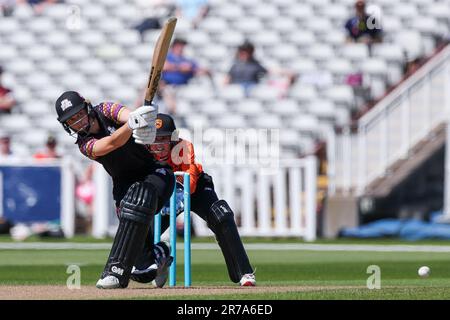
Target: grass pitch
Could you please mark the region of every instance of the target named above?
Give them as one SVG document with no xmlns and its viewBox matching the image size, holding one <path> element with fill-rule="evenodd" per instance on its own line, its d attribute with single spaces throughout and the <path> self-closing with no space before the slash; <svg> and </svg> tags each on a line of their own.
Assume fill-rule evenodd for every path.
<svg viewBox="0 0 450 320">
<path fill-rule="evenodd" d="M 142 291 L 147 285 L 138 284 L 141 289 L 130 295 L 135 286 L 123 290 L 124 296 L 116 294 L 105 298 L 122 299 L 223 299 L 229 300 L 276 299 L 450 299 L 450 253 L 434 252 L 392 252 L 340 251 L 270 250 L 248 250 L 250 261 L 256 269 L 258 288 L 241 288 L 230 282 L 222 255 L 218 248 L 213 250 L 192 250 L 192 280 L 194 289 L 175 290 L 167 288 Z M 110 250 L 16 250 L 2 249 L 0 253 L 0 296 L 10 296 L 4 291 L 16 286 L 29 286 L 43 291 L 48 286 L 60 286 L 63 290 L 70 275 L 66 272 L 69 265 L 79 265 L 81 272 L 81 283 L 83 287 L 93 288 L 104 266 Z M 371 274 L 366 272 L 369 265 L 378 265 L 381 271 L 381 289 L 369 290 L 366 285 Z M 179 285 L 183 285 L 183 252 L 179 250 L 177 268 L 178 274 L 177 281 Z M 425 265 L 431 267 L 431 275 L 427 278 L 420 278 L 417 273 L 418 267 Z M 54 299 L 65 298 L 56 294 Z M 365 244 L 380 244 L 372 241 Z M 223 286 L 224 290 L 215 290 Z M 345 245 L 352 245 L 347 240 Z M 15 298 L 12 292 L 10 298 Z"/>
</svg>

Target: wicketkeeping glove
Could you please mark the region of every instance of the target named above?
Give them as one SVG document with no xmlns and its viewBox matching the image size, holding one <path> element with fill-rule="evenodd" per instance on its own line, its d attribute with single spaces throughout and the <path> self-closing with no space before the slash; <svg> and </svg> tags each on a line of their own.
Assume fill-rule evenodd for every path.
<svg viewBox="0 0 450 320">
<path fill-rule="evenodd" d="M 184 190 L 183 186 L 179 183 L 177 181 L 176 188 L 176 215 L 179 215 L 184 209 Z M 161 215 L 170 215 L 170 199 L 169 201 L 161 210 Z"/>
</svg>

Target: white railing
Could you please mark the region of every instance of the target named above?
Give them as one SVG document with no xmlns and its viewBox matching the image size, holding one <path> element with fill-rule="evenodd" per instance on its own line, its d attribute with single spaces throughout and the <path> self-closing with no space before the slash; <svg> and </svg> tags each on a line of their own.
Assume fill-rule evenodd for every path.
<svg viewBox="0 0 450 320">
<path fill-rule="evenodd" d="M 287 161 L 280 160 L 276 168 L 271 168 L 246 165 L 218 165 L 204 166 L 205 172 L 212 176 L 216 192 L 221 199 L 225 199 L 233 210 L 238 227 L 241 236 L 299 237 L 309 241 L 316 240 L 316 201 L 317 161 L 315 157 L 311 156 L 306 158 Z M 95 195 L 95 204 L 96 208 L 93 223 L 93 235 L 99 237 L 107 235 L 113 235 L 117 226 L 117 221 L 112 205 L 112 200 L 110 194 L 109 177 L 99 165 L 96 171 L 95 183 L 105 191 Z M 193 213 L 192 222 L 197 236 L 211 236 L 212 234 L 202 219 Z M 182 218 L 182 213 L 178 218 Z"/>
<path fill-rule="evenodd" d="M 382 100 L 369 112 L 359 120 L 357 132 L 351 133 L 348 128 L 334 138 L 329 149 L 335 159 L 330 163 L 332 175 L 330 175 L 331 194 L 338 190 L 344 193 L 362 194 L 367 186 L 376 179 L 385 175 L 388 168 L 397 161 L 408 157 L 409 152 L 413 146 L 426 137 L 436 126 L 447 123 L 450 109 L 450 46 L 447 46 L 413 75 Z"/>
<path fill-rule="evenodd" d="M 240 234 L 246 236 L 301 237 L 308 241 L 316 240 L 316 194 L 317 172 L 317 161 L 315 157 L 311 156 L 306 158 L 287 161 L 280 160 L 278 167 L 274 169 L 267 169 L 242 165 L 228 165 L 207 167 L 205 171 L 209 173 L 213 178 L 216 191 L 219 197 L 225 199 L 234 211 Z M 213 235 L 201 219 L 195 217 L 193 221 L 198 236 Z"/>
</svg>

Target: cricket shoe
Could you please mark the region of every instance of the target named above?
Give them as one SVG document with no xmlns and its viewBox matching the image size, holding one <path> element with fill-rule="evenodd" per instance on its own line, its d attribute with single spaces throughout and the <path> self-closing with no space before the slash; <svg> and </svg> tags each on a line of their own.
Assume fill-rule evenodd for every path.
<svg viewBox="0 0 450 320">
<path fill-rule="evenodd" d="M 117 277 L 110 275 L 102 279 L 99 279 L 96 285 L 97 288 L 102 289 L 114 289 L 119 288 L 121 287 L 119 281 L 119 280 Z"/>
<path fill-rule="evenodd" d="M 240 286 L 256 286 L 256 282 L 255 275 L 252 273 L 247 274 L 243 275 L 240 281 Z"/>
<path fill-rule="evenodd" d="M 166 242 L 160 242 L 154 246 L 159 249 L 160 254 L 156 254 L 156 263 L 157 267 L 156 276 L 152 284 L 158 288 L 162 288 L 165 284 L 167 280 L 168 276 L 168 270 L 173 261 L 173 257 L 170 254 L 170 245 Z"/>
<path fill-rule="evenodd" d="M 141 270 L 133 266 L 130 277 L 131 280 L 141 283 L 147 283 L 152 282 L 155 278 L 157 274 L 157 270 L 158 268 L 157 264 L 153 264 L 148 267 L 148 268 Z"/>
</svg>

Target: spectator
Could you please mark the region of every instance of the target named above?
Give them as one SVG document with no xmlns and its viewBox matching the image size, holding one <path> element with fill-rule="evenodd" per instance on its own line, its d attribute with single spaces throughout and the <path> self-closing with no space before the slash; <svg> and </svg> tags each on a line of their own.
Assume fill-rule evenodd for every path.
<svg viewBox="0 0 450 320">
<path fill-rule="evenodd" d="M 187 41 L 177 37 L 173 42 L 170 49 L 163 69 L 161 85 L 161 91 L 165 106 L 166 105 L 168 113 L 174 114 L 176 109 L 175 92 L 176 87 L 188 84 L 189 81 L 196 76 L 203 75 L 210 75 L 210 71 L 208 69 L 200 67 L 196 61 L 185 56 L 184 51 Z"/>
<path fill-rule="evenodd" d="M 11 113 L 12 108 L 16 105 L 16 102 L 12 95 L 11 90 L 3 86 L 2 83 L 1 78 L 3 73 L 3 69 L 0 65 L 0 114 L 5 113 Z"/>
<path fill-rule="evenodd" d="M 251 88 L 255 85 L 261 82 L 262 78 L 269 74 L 273 77 L 267 83 L 279 91 L 280 97 L 284 96 L 297 78 L 295 74 L 285 69 L 277 68 L 266 69 L 254 56 L 254 46 L 250 41 L 246 41 L 238 47 L 235 60 L 226 77 L 225 82 L 227 84 L 238 84 L 242 85 L 248 97 Z"/>
<path fill-rule="evenodd" d="M 8 17 L 12 16 L 15 8 L 16 2 L 16 0 L 0 0 L 0 15 L 3 15 L 4 17 Z"/>
<path fill-rule="evenodd" d="M 177 16 L 185 19 L 189 20 L 193 28 L 197 28 L 199 24 L 208 13 L 210 8 L 207 0 L 176 0 Z"/>
<path fill-rule="evenodd" d="M 57 142 L 55 138 L 53 136 L 49 136 L 46 143 L 46 149 L 43 151 L 36 153 L 33 157 L 36 159 L 55 159 L 60 158 L 60 156 L 57 152 L 56 150 L 57 146 Z"/>
<path fill-rule="evenodd" d="M 11 156 L 12 154 L 10 139 L 9 135 L 0 132 L 0 158 Z"/>
<path fill-rule="evenodd" d="M 154 0 L 152 1 L 145 1 L 139 5 L 141 12 L 145 12 L 144 13 L 145 18 L 139 23 L 132 28 L 135 29 L 140 33 L 142 42 L 144 39 L 144 35 L 147 30 L 158 29 L 162 28 L 163 23 L 162 19 L 166 20 L 171 16 L 173 16 L 176 8 L 172 1 L 162 0 Z"/>
<path fill-rule="evenodd" d="M 225 81 L 228 84 L 241 84 L 247 92 L 253 86 L 260 82 L 261 78 L 267 74 L 268 70 L 264 67 L 255 59 L 254 54 L 254 46 L 251 42 L 246 41 L 238 47 L 236 55 L 235 60 L 228 73 L 227 77 Z"/>
<path fill-rule="evenodd" d="M 51 5 L 58 2 L 58 0 L 19 0 L 18 2 L 23 4 L 27 4 L 31 6 L 36 14 L 41 14 L 45 9 L 48 5 Z"/>
<path fill-rule="evenodd" d="M 364 0 L 358 0 L 355 4 L 355 8 L 356 14 L 352 18 L 348 19 L 345 25 L 345 29 L 348 31 L 347 40 L 349 42 L 360 42 L 368 44 L 377 43 L 382 42 L 382 30 L 380 25 L 379 27 L 379 21 L 377 21 L 375 16 L 371 16 L 367 14 L 366 9 L 366 5 Z"/>
<path fill-rule="evenodd" d="M 93 164 L 89 164 L 83 174 L 78 181 L 77 179 L 75 192 L 77 213 L 83 222 L 83 232 L 87 233 L 91 233 L 93 211 L 94 207 L 95 185 L 93 176 L 95 168 Z"/>
<path fill-rule="evenodd" d="M 404 72 L 404 76 L 407 77 L 409 76 L 418 70 L 426 61 L 426 60 L 424 57 L 420 56 L 410 61 L 408 61 L 404 64 L 403 68 Z"/>
</svg>

